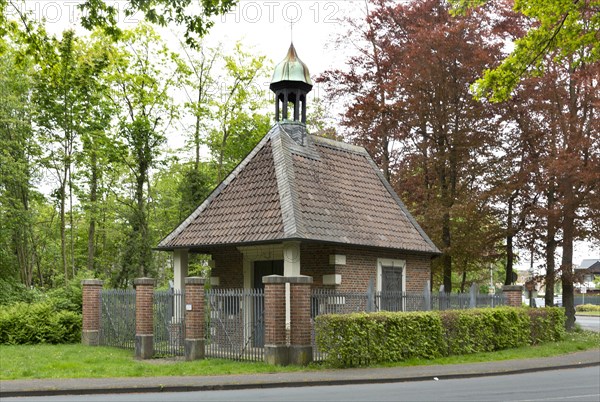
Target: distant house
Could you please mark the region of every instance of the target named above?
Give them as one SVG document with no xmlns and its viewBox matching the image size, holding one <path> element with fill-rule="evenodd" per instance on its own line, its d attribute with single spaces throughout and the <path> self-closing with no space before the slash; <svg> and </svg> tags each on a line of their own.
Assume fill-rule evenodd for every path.
<svg viewBox="0 0 600 402">
<path fill-rule="evenodd" d="M 576 268 L 575 272 L 577 276 L 578 281 L 575 285 L 576 288 L 580 293 L 582 288 L 586 288 L 586 292 L 593 293 L 600 293 L 600 289 L 597 288 L 594 281 L 596 277 L 600 277 L 600 260 L 596 259 L 584 259 Z"/>
<path fill-rule="evenodd" d="M 183 279 L 187 274 L 189 253 L 211 254 L 211 280 L 214 286 L 225 288 L 261 288 L 263 275 L 277 274 L 287 276 L 308 275 L 314 278 L 313 287 L 333 288 L 343 291 L 366 291 L 370 285 L 379 290 L 422 291 L 430 277 L 431 259 L 440 252 L 409 212 L 364 148 L 311 135 L 306 130 L 306 97 L 312 86 L 308 68 L 298 57 L 292 44 L 285 59 L 276 67 L 270 87 L 275 94 L 276 122 L 254 149 L 193 213 L 160 242 L 156 249 L 174 252 L 175 288 L 183 288 Z"/>
</svg>

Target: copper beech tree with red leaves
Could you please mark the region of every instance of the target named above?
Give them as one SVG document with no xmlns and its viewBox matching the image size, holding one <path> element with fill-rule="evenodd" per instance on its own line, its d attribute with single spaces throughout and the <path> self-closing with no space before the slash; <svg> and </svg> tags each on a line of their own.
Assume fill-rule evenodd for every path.
<svg viewBox="0 0 600 402">
<path fill-rule="evenodd" d="M 320 78 L 332 96 L 346 101 L 347 107 L 341 123 L 353 141 L 366 147 L 442 252 L 442 256 L 434 263 L 436 272 L 441 272 L 444 291 L 451 292 L 454 260 L 460 263 L 463 289 L 468 267 L 475 266 L 497 254 L 498 230 L 483 196 L 482 178 L 493 156 L 490 152 L 496 142 L 500 119 L 495 106 L 474 101 L 468 87 L 482 70 L 498 62 L 501 57 L 502 38 L 493 34 L 494 24 L 488 11 L 469 14 L 458 18 L 450 17 L 446 3 L 438 0 L 419 1 L 406 4 L 383 0 L 379 0 L 368 15 L 359 39 L 363 45 L 359 55 L 348 59 L 348 71 L 336 70 L 328 71 Z"/>
<path fill-rule="evenodd" d="M 593 219 L 598 213 L 598 199 L 600 187 L 600 62 L 575 64 L 574 61 L 557 64 L 548 59 L 544 77 L 525 80 L 518 89 L 522 103 L 521 108 L 526 109 L 529 126 L 522 134 L 535 144 L 537 161 L 535 185 L 545 203 L 537 213 L 545 225 L 540 236 L 545 244 L 544 252 L 546 259 L 546 301 L 550 306 L 555 274 L 559 274 L 561 279 L 563 304 L 567 314 L 567 329 L 574 326 L 574 286 L 573 257 L 574 240 L 599 238 L 593 227 Z M 563 247 L 560 268 L 555 273 L 554 252 L 559 243 Z"/>
<path fill-rule="evenodd" d="M 504 57 L 505 43 L 525 34 L 532 22 L 513 13 L 510 1 L 496 1 L 458 17 L 450 17 L 447 2 L 440 0 L 402 2 L 375 0 L 364 21 L 351 21 L 358 54 L 348 59 L 346 69 L 326 71 L 318 80 L 325 85 L 332 100 L 341 101 L 345 108 L 341 122 L 347 138 L 366 147 L 443 254 L 434 264 L 435 275 L 440 275 L 445 291 L 450 291 L 459 278 L 463 290 L 468 270 L 481 271 L 487 261 L 506 260 L 506 284 L 512 283 L 512 267 L 516 257 L 515 248 L 531 248 L 544 257 L 547 304 L 552 305 L 555 274 L 560 274 L 568 329 L 573 327 L 573 244 L 576 239 L 598 238 L 598 230 L 592 223 L 598 221 L 600 172 L 599 69 L 598 63 L 582 62 L 586 57 L 558 63 L 548 56 L 543 77 L 523 79 L 512 100 L 495 104 L 474 100 L 468 87 L 487 69 L 497 66 Z M 555 257 L 558 246 L 563 248 L 560 269 L 556 270 Z"/>
</svg>

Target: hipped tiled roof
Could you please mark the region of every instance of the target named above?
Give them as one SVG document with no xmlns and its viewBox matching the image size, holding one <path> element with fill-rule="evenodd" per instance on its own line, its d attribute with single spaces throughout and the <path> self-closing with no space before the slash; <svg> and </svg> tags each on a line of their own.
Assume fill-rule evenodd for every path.
<svg viewBox="0 0 600 402">
<path fill-rule="evenodd" d="M 366 151 L 362 148 L 313 136 L 297 140 L 304 127 L 277 123 L 245 159 L 194 212 L 158 245 L 157 249 L 170 250 L 177 248 L 207 249 L 211 246 L 229 244 L 237 245 L 280 241 L 285 239 L 306 240 L 404 250 L 435 254 L 440 252 L 408 212 Z"/>
</svg>

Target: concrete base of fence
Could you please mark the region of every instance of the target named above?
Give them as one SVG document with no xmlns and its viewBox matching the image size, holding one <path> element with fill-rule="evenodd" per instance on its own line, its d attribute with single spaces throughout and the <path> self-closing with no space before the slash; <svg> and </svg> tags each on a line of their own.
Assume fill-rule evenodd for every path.
<svg viewBox="0 0 600 402">
<path fill-rule="evenodd" d="M 90 346 L 98 346 L 99 344 L 99 331 L 97 330 L 82 330 L 81 341 L 83 345 Z"/>
<path fill-rule="evenodd" d="M 149 359 L 153 357 L 154 351 L 154 335 L 136 335 L 135 340 L 135 357 L 138 359 Z"/>
<path fill-rule="evenodd" d="M 194 360 L 204 359 L 205 355 L 205 343 L 204 339 L 185 339 L 184 342 L 185 355 L 185 359 L 189 361 Z"/>
<path fill-rule="evenodd" d="M 264 359 L 266 363 L 274 365 L 280 365 L 285 366 L 289 364 L 289 347 L 285 345 L 264 345 Z"/>
<path fill-rule="evenodd" d="M 293 365 L 300 365 L 305 366 L 313 361 L 313 347 L 309 345 L 308 346 L 290 345 L 289 348 L 289 363 Z"/>
</svg>

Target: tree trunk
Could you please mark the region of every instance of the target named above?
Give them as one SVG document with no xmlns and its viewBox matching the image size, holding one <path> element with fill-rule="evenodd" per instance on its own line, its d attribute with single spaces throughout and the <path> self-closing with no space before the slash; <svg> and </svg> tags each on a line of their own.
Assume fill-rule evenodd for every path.
<svg viewBox="0 0 600 402">
<path fill-rule="evenodd" d="M 69 194 L 69 205 L 70 211 L 69 209 L 70 236 L 69 234 L 70 240 L 70 259 L 72 274 L 73 279 L 76 275 L 76 271 L 74 253 L 75 253 L 74 248 L 74 231 L 73 208 L 73 191 L 72 178 L 71 165 L 69 162 L 68 172 Z"/>
<path fill-rule="evenodd" d="M 545 249 L 546 266 L 545 285 L 545 306 L 554 306 L 555 267 L 555 261 L 556 241 L 555 237 L 556 233 L 557 220 L 553 210 L 555 202 L 554 188 L 551 184 L 547 194 L 548 203 L 547 230 L 547 235 Z"/>
<path fill-rule="evenodd" d="M 88 232 L 88 245 L 87 268 L 90 272 L 95 272 L 94 266 L 95 248 L 95 233 L 96 225 L 97 203 L 98 173 L 97 156 L 95 150 L 92 150 L 91 157 L 91 170 L 90 191 L 90 195 L 89 199 L 90 203 L 90 218 Z"/>
<path fill-rule="evenodd" d="M 452 292 L 452 278 L 451 274 L 452 270 L 452 258 L 450 252 L 451 241 L 450 228 L 450 212 L 445 212 L 443 217 L 442 238 L 444 252 L 442 256 L 443 274 L 443 279 L 444 291 L 448 293 Z"/>
<path fill-rule="evenodd" d="M 61 260 L 64 276 L 65 283 L 69 282 L 68 281 L 68 269 L 66 249 L 66 233 L 65 210 L 66 194 L 65 190 L 66 180 L 66 169 L 65 169 L 62 183 L 59 191 L 60 219 L 60 226 L 61 248 Z"/>
<path fill-rule="evenodd" d="M 200 161 L 200 147 L 201 143 L 200 138 L 200 127 L 201 119 L 200 114 L 197 110 L 196 114 L 196 118 L 194 136 L 195 155 L 194 164 L 194 169 L 198 172 Z M 200 82 L 198 90 L 197 106 L 199 109 L 202 99 L 202 82 Z"/>
<path fill-rule="evenodd" d="M 563 251 L 561 265 L 561 273 L 563 300 L 563 306 L 565 310 L 566 318 L 565 328 L 569 331 L 574 329 L 575 320 L 573 274 L 573 254 L 574 226 L 575 216 L 573 190 L 570 183 L 566 183 L 564 193 L 565 202 L 563 207 L 564 213 L 562 228 L 563 230 Z"/>
<path fill-rule="evenodd" d="M 513 282 L 513 267 L 514 259 L 513 242 L 513 238 L 512 231 L 510 231 L 506 238 L 506 253 L 507 257 L 506 264 L 506 270 L 505 285 L 511 285 Z"/>
<path fill-rule="evenodd" d="M 508 200 L 507 210 L 507 214 L 506 243 L 506 270 L 505 285 L 512 285 L 513 283 L 514 248 L 514 236 L 516 232 L 513 221 L 513 211 L 515 199 L 518 193 L 518 189 L 511 194 Z"/>
<path fill-rule="evenodd" d="M 140 165 L 136 183 L 136 205 L 134 229 L 134 233 L 137 233 L 139 237 L 138 250 L 139 255 L 138 264 L 138 274 L 141 278 L 145 276 L 147 270 L 145 258 L 146 251 L 143 249 L 146 247 L 145 240 L 147 231 L 145 217 L 144 187 L 146 180 L 147 169 L 142 162 Z"/>
</svg>

